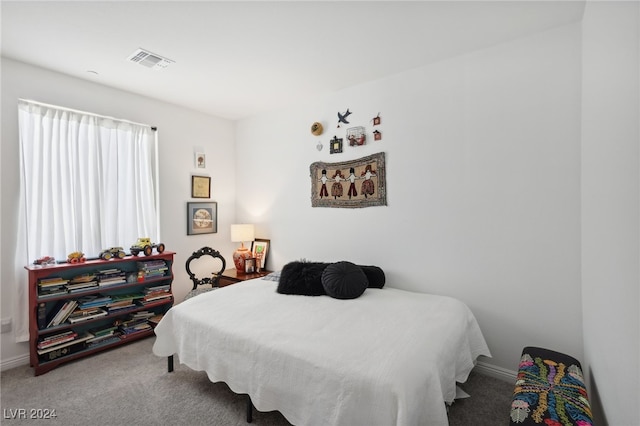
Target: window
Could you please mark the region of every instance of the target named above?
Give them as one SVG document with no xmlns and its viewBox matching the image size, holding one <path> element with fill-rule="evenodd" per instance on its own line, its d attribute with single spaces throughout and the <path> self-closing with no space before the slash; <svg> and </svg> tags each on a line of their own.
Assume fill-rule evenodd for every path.
<svg viewBox="0 0 640 426">
<path fill-rule="evenodd" d="M 29 101 L 19 100 L 20 166 L 21 201 L 18 234 L 19 246 L 16 258 L 17 282 L 26 289 L 23 266 L 46 254 L 62 261 L 70 252 L 81 251 L 88 258 L 97 257 L 101 250 L 114 246 L 122 246 L 126 249 L 140 237 L 147 237 L 159 242 L 157 148 L 156 131 L 149 126 Z M 16 330 L 18 337 L 22 328 L 17 322 Z M 25 322 L 23 331 L 28 338 L 28 328 Z M 27 306 L 26 298 L 19 306 Z"/>
</svg>

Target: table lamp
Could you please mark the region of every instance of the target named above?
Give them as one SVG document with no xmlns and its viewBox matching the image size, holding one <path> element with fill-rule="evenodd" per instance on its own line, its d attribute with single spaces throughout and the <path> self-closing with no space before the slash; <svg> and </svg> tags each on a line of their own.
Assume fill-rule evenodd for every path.
<svg viewBox="0 0 640 426">
<path fill-rule="evenodd" d="M 254 225 L 250 224 L 231 224 L 231 242 L 240 242 L 241 246 L 233 254 L 233 259 L 237 273 L 245 273 L 245 260 L 253 257 L 249 249 L 244 246 L 244 242 L 254 241 Z"/>
</svg>

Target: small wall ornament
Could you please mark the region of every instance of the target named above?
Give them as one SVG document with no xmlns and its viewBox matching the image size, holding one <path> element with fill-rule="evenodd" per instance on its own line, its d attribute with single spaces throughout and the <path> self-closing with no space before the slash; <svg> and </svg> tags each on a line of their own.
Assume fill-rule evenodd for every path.
<svg viewBox="0 0 640 426">
<path fill-rule="evenodd" d="M 343 139 L 341 138 L 337 138 L 337 136 L 333 136 L 335 137 L 331 140 L 330 149 L 330 154 L 341 153 L 342 153 L 342 149 Z"/>
<path fill-rule="evenodd" d="M 347 129 L 347 137 L 350 146 L 361 146 L 365 144 L 366 138 L 366 131 L 364 127 L 358 126 L 359 127 L 354 127 Z"/>
<path fill-rule="evenodd" d="M 349 124 L 349 122 L 347 119 L 347 117 L 353 113 L 349 111 L 349 108 L 347 108 L 346 112 L 342 113 L 338 112 L 337 114 L 338 118 L 338 123 L 337 127 L 340 128 L 340 123 Z"/>
<path fill-rule="evenodd" d="M 323 127 L 321 123 L 319 122 L 314 122 L 311 127 L 311 133 L 316 136 L 318 136 L 322 134 L 323 132 Z"/>
</svg>

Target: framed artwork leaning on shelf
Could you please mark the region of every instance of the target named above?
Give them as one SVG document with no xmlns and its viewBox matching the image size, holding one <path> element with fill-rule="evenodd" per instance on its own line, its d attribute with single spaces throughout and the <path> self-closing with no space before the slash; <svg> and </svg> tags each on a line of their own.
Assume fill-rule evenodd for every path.
<svg viewBox="0 0 640 426">
<path fill-rule="evenodd" d="M 187 235 L 217 233 L 217 202 L 187 202 Z"/>
<path fill-rule="evenodd" d="M 270 240 L 266 239 L 262 239 L 256 238 L 252 243 L 251 252 L 253 257 L 259 260 L 259 264 L 255 265 L 261 269 L 266 269 L 266 262 L 270 247 Z"/>
</svg>

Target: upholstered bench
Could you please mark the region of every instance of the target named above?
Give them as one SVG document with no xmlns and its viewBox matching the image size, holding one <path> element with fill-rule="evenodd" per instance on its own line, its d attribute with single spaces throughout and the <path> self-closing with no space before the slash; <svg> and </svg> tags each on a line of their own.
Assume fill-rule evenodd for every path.
<svg viewBox="0 0 640 426">
<path fill-rule="evenodd" d="M 592 416 L 583 376 L 581 364 L 574 358 L 565 354 L 542 348 L 534 347 L 524 347 L 522 354 L 511 407 L 510 426 L 531 425 L 558 426 L 587 426 L 593 424 Z"/>
</svg>

